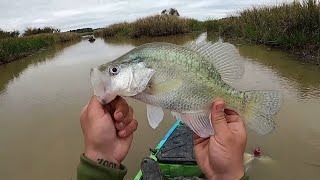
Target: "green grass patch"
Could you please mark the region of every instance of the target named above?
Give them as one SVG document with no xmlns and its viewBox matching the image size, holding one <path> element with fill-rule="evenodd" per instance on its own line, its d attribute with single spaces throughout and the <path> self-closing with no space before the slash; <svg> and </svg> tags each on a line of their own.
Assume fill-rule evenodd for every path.
<svg viewBox="0 0 320 180">
<path fill-rule="evenodd" d="M 42 48 L 52 45 L 56 43 L 62 43 L 77 39 L 79 39 L 81 36 L 75 33 L 48 33 L 50 34 L 45 34 L 33 35 L 25 37 L 8 38 L 0 40 L 0 64 L 7 63 L 20 58 L 31 54 L 38 51 Z"/>
</svg>

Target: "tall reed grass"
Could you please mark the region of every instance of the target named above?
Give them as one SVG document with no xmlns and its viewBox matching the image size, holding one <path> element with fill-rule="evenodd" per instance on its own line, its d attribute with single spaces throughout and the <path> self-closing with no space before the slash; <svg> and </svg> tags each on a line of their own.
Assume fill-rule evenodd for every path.
<svg viewBox="0 0 320 180">
<path fill-rule="evenodd" d="M 190 28 L 188 26 L 188 19 L 179 17 L 178 16 L 168 15 L 154 15 L 156 16 L 151 16 L 139 19 L 132 24 L 133 26 L 131 34 L 131 37 L 152 36 L 160 36 L 169 35 L 182 34 L 190 32 Z"/>
<path fill-rule="evenodd" d="M 194 19 L 184 18 L 178 16 L 168 15 L 153 15 L 155 16 L 150 16 L 139 19 L 131 23 L 125 22 L 121 23 L 113 24 L 103 29 L 98 30 L 94 35 L 100 35 L 104 37 L 121 36 L 127 36 L 133 38 L 137 38 L 143 36 L 151 36 L 149 37 L 160 36 L 171 35 L 188 33 L 192 31 L 204 29 L 202 25 L 203 23 Z"/>
<path fill-rule="evenodd" d="M 0 64 L 4 64 L 31 54 L 35 52 L 36 52 L 42 48 L 52 45 L 56 43 L 62 43 L 77 39 L 80 39 L 81 36 L 75 33 L 48 33 L 50 34 L 45 34 L 33 35 L 25 37 L 8 38 L 0 40 Z"/>
<path fill-rule="evenodd" d="M 287 3 L 269 6 L 255 7 L 242 11 L 238 15 L 219 20 L 207 21 L 207 31 L 219 31 L 223 36 L 240 37 L 245 38 L 245 39 L 272 46 L 276 46 L 281 48 L 310 55 L 316 58 L 320 57 L 320 0 L 306 0 L 304 1 L 295 1 L 291 3 Z"/>
</svg>

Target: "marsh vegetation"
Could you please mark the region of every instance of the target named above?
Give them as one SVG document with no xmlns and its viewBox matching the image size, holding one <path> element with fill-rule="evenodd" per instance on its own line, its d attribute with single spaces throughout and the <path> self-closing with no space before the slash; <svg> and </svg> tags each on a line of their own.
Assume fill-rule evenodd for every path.
<svg viewBox="0 0 320 180">
<path fill-rule="evenodd" d="M 276 5 L 256 7 L 250 8 L 230 17 L 218 20 L 210 20 L 205 22 L 207 31 L 210 32 L 218 33 L 223 36 L 237 38 L 242 38 L 253 42 L 287 50 L 302 57 L 301 59 L 306 60 L 313 63 L 320 64 L 320 1 L 316 0 L 306 0 L 302 2 L 298 1 Z"/>
<path fill-rule="evenodd" d="M 136 38 L 144 36 L 154 37 L 155 36 L 161 36 L 181 34 L 189 33 L 193 31 L 204 29 L 199 27 L 201 23 L 195 19 L 185 18 L 175 15 L 169 15 L 165 14 L 163 15 L 158 15 L 150 16 L 138 19 L 131 23 L 125 22 L 113 24 L 105 28 L 99 30 L 95 32 L 95 35 L 100 35 L 104 37 L 121 36 L 125 36 L 133 38 Z"/>
<path fill-rule="evenodd" d="M 77 39 L 80 39 L 81 35 L 74 33 L 66 32 L 64 33 L 49 33 L 33 35 L 22 37 L 12 37 L 1 39 L 0 40 L 0 64 L 2 64 L 7 63 L 12 61 L 32 54 L 38 51 L 43 48 L 50 46 L 56 43 L 62 43 Z"/>
<path fill-rule="evenodd" d="M 104 37 L 123 36 L 132 38 L 136 38 L 144 36 L 163 36 L 189 33 L 193 31 L 205 31 L 225 37 L 234 38 L 239 38 L 256 43 L 282 49 L 298 55 L 300 59 L 306 62 L 310 62 L 316 64 L 320 64 L 320 0 L 305 0 L 303 1 L 295 1 L 291 3 L 286 3 L 274 5 L 262 6 L 256 6 L 239 12 L 231 16 L 222 19 L 201 21 L 194 19 L 181 17 L 179 13 L 175 9 L 163 10 L 160 15 L 149 16 L 142 18 L 130 23 L 126 22 L 118 23 L 110 25 L 105 28 L 95 31 L 95 35 Z"/>
</svg>

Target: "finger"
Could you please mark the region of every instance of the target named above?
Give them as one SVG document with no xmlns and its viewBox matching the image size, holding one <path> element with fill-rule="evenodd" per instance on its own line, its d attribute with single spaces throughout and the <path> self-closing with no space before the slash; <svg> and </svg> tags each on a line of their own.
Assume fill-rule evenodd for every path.
<svg viewBox="0 0 320 180">
<path fill-rule="evenodd" d="M 200 136 L 193 132 L 193 138 L 195 139 L 197 139 L 202 138 Z"/>
<path fill-rule="evenodd" d="M 199 136 L 195 133 L 193 133 L 194 141 L 194 145 L 197 145 L 207 140 L 208 139 L 210 138 L 203 138 Z"/>
<path fill-rule="evenodd" d="M 96 96 L 92 96 L 92 97 L 89 103 L 87 108 L 88 114 L 88 116 L 91 118 L 89 119 L 93 118 L 93 119 L 102 117 L 105 114 L 103 105 L 101 105 Z"/>
<path fill-rule="evenodd" d="M 226 115 L 227 124 L 228 123 L 235 123 L 233 122 L 243 123 L 243 122 L 240 116 L 237 112 L 234 111 L 229 109 L 225 109 L 225 111 L 224 111 Z"/>
<path fill-rule="evenodd" d="M 130 124 L 133 119 L 133 110 L 130 106 L 129 109 L 129 110 L 125 117 L 122 118 L 122 120 L 120 120 L 115 123 L 116 127 L 117 130 L 119 131 L 123 129 L 129 124 Z"/>
<path fill-rule="evenodd" d="M 225 114 L 230 115 L 240 115 L 235 111 L 230 109 L 226 109 L 224 110 Z"/>
<path fill-rule="evenodd" d="M 113 118 L 114 116 L 115 121 L 122 121 L 127 115 L 129 111 L 129 106 L 126 101 L 122 97 L 118 96 L 114 99 L 114 100 L 109 103 L 110 108 L 112 113 L 113 113 Z"/>
<path fill-rule="evenodd" d="M 127 137 L 134 133 L 135 132 L 138 126 L 138 123 L 134 118 L 125 128 L 118 132 L 118 135 L 121 137 Z"/>
<path fill-rule="evenodd" d="M 225 109 L 225 105 L 223 101 L 218 100 L 213 104 L 212 111 L 211 120 L 214 130 L 217 135 L 227 133 L 229 129 L 227 123 L 224 110 Z"/>
<path fill-rule="evenodd" d="M 193 133 L 194 139 L 194 147 L 199 148 L 204 148 L 208 145 L 210 138 L 203 138 L 199 136 L 195 133 Z"/>
</svg>

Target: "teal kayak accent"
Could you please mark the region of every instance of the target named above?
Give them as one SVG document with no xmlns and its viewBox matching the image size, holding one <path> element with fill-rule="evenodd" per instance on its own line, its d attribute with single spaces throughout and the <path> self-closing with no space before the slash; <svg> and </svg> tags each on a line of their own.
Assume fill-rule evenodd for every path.
<svg viewBox="0 0 320 180">
<path fill-rule="evenodd" d="M 160 142 L 156 147 L 157 152 L 159 150 L 160 150 L 163 145 L 167 140 L 175 129 L 178 127 L 181 122 L 181 120 L 178 120 L 171 128 Z M 140 169 L 139 171 L 134 179 L 135 180 L 140 180 L 142 176 L 142 173 Z M 156 160 L 156 157 L 155 156 L 151 154 L 152 155 L 148 156 Z"/>
<path fill-rule="evenodd" d="M 181 130 L 187 128 L 180 119 L 171 127 L 171 128 L 155 148 L 156 151 L 149 156 L 150 157 L 157 161 L 160 167 L 162 173 L 166 178 L 170 179 L 176 177 L 204 177 L 203 174 L 195 162 L 194 163 L 190 162 L 182 162 L 173 160 L 172 163 L 170 157 L 165 156 L 165 161 L 161 161 L 156 157 L 163 159 L 161 155 L 162 152 L 166 153 L 172 149 L 179 149 L 180 146 L 184 148 L 188 148 L 190 150 L 187 156 L 193 156 L 192 152 L 193 144 L 193 139 L 190 135 L 192 136 L 192 130 L 187 131 Z M 178 139 L 179 143 L 177 146 L 169 147 L 170 142 L 177 140 L 179 134 L 182 141 L 187 138 L 187 142 L 180 142 Z M 141 180 L 142 176 L 142 172 L 140 169 L 134 180 Z M 184 147 L 184 143 L 189 145 Z M 190 146 L 190 139 L 192 144 Z M 188 140 L 187 135 L 189 136 Z M 176 132 L 181 132 L 179 133 Z M 172 157 L 175 158 L 177 157 Z"/>
<path fill-rule="evenodd" d="M 180 124 L 182 121 L 180 120 L 178 120 L 171 128 L 160 142 L 157 146 L 156 149 L 159 150 L 164 144 L 173 132 Z"/>
</svg>

